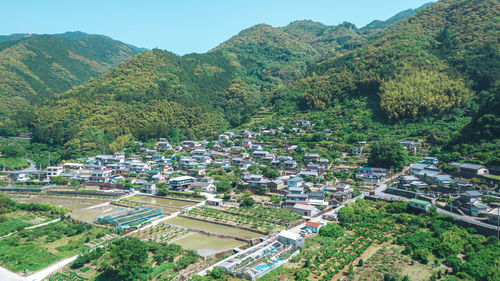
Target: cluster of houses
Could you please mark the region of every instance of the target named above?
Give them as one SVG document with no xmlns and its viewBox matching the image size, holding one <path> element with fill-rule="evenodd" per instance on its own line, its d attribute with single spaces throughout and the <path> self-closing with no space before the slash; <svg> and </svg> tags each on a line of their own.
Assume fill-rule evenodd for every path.
<svg viewBox="0 0 500 281">
<path fill-rule="evenodd" d="M 328 206 L 336 206 L 352 197 L 353 192 L 348 184 L 342 183 L 332 187 L 315 184 L 330 168 L 330 161 L 313 152 L 306 153 L 301 160 L 290 156 L 297 145 L 283 144 L 279 150 L 277 144 L 258 141 L 260 135 L 273 135 L 284 129 L 278 128 L 254 132 L 244 129 L 237 132 L 229 131 L 219 135 L 215 141 L 199 141 L 185 140 L 173 147 L 166 139 L 160 139 L 153 148 L 147 148 L 138 142 L 141 148 L 132 155 L 126 155 L 122 152 L 81 159 L 76 163 L 68 163 L 47 167 L 46 170 L 29 173 L 23 172 L 11 172 L 8 177 L 17 182 L 38 180 L 44 182 L 49 182 L 55 177 L 64 178 L 82 183 L 96 183 L 117 188 L 128 188 L 133 187 L 145 193 L 158 194 L 160 185 L 165 185 L 168 189 L 182 191 L 191 190 L 209 193 L 214 193 L 217 189 L 213 178 L 207 176 L 207 169 L 218 168 L 230 171 L 236 169 L 241 171 L 242 188 L 255 189 L 281 197 L 281 205 L 307 217 L 313 216 Z M 470 190 L 472 186 L 468 181 L 454 178 L 453 176 L 469 178 L 488 174 L 488 169 L 482 165 L 453 163 L 448 164 L 457 167 L 454 175 L 449 175 L 440 170 L 438 158 L 426 157 L 422 162 L 410 165 L 410 174 L 399 178 L 396 188 L 415 191 L 427 191 L 432 187 L 440 192 L 447 191 L 451 193 L 461 194 Z M 388 177 L 388 169 L 373 167 L 361 167 L 354 170 L 355 177 L 362 180 L 366 184 L 374 185 Z M 484 213 L 486 204 L 465 194 L 456 198 L 455 206 L 468 214 Z M 261 174 L 251 173 L 249 168 L 256 164 L 265 165 L 279 171 L 279 176 L 269 178 Z M 307 120 L 296 120 L 297 131 L 313 128 L 314 124 Z M 410 141 L 401 141 L 402 145 L 408 149 L 419 149 L 423 147 L 423 143 Z M 367 142 L 360 142 L 356 152 L 360 153 Z M 283 148 L 288 151 L 287 155 L 279 155 Z M 216 206 L 221 204 L 220 200 L 210 203 Z"/>
<path fill-rule="evenodd" d="M 56 177 L 88 184 L 95 184 L 109 189 L 116 188 L 126 189 L 132 187 L 148 194 L 158 194 L 160 185 L 165 185 L 168 189 L 180 191 L 193 190 L 210 193 L 216 192 L 216 182 L 205 174 L 208 168 L 221 168 L 229 171 L 236 168 L 241 170 L 242 188 L 260 188 L 281 197 L 283 206 L 306 216 L 312 216 L 329 205 L 337 205 L 351 197 L 352 193 L 347 185 L 322 190 L 312 182 L 325 174 L 329 167 L 330 161 L 316 153 L 306 153 L 302 159 L 295 159 L 288 155 L 278 155 L 276 145 L 269 143 L 257 143 L 255 137 L 259 134 L 274 134 L 275 130 L 263 131 L 256 133 L 244 129 L 239 132 L 226 132 L 218 136 L 217 140 L 212 142 L 206 141 L 201 142 L 188 140 L 183 141 L 175 147 L 164 139 L 160 139 L 152 149 L 141 146 L 140 150 L 131 155 L 120 152 L 81 159 L 76 163 L 62 163 L 56 166 L 52 166 L 31 175 L 12 173 L 13 181 L 27 180 L 49 182 Z M 266 165 L 280 171 L 278 177 L 268 178 L 260 174 L 253 174 L 247 171 L 249 167 L 256 164 Z M 289 151 L 297 147 L 287 145 L 283 147 Z M 330 193 L 329 200 L 325 196 L 325 191 Z M 222 202 L 210 202 L 217 206 Z M 312 192 L 313 188 L 318 192 Z"/>
<path fill-rule="evenodd" d="M 439 167 L 439 160 L 434 157 L 424 157 L 423 161 L 411 165 L 409 175 L 399 177 L 394 186 L 399 189 L 423 193 L 433 191 L 451 196 L 453 195 L 453 201 L 449 208 L 460 213 L 472 216 L 478 216 L 482 213 L 486 213 L 491 209 L 487 204 L 482 201 L 483 193 L 477 190 L 473 190 L 474 185 L 469 181 L 463 178 L 469 178 L 476 177 L 488 174 L 488 169 L 483 165 L 455 163 L 451 163 L 447 165 L 458 167 L 453 176 L 445 173 Z M 413 203 L 418 207 L 418 199 Z M 458 175 L 460 178 L 453 177 Z M 397 190 L 393 190 L 395 194 Z"/>
</svg>

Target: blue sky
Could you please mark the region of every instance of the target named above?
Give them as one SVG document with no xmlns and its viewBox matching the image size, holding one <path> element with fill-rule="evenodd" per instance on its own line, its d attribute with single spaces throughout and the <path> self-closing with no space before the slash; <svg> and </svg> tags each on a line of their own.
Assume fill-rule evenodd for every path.
<svg viewBox="0 0 500 281">
<path fill-rule="evenodd" d="M 431 0 L 273 0 L 145 0 L 0 0 L 0 36 L 15 33 L 62 33 L 68 31 L 82 31 L 95 34 L 102 34 L 140 47 L 165 49 L 180 54 L 196 52 L 206 52 L 244 29 L 259 23 L 265 23 L 275 26 L 283 26 L 295 20 L 309 19 L 329 25 L 335 25 L 345 21 L 351 22 L 360 28 L 375 19 L 385 20 L 400 11 L 410 8 L 416 8 Z"/>
</svg>

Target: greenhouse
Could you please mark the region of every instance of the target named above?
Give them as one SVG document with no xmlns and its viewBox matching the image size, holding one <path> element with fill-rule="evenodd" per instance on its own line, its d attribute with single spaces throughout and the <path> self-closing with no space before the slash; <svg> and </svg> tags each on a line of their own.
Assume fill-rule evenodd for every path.
<svg viewBox="0 0 500 281">
<path fill-rule="evenodd" d="M 108 216 L 104 217 L 99 217 L 96 221 L 96 223 L 103 224 L 111 225 L 119 229 L 124 229 L 132 227 L 142 223 L 151 219 L 162 215 L 162 211 L 159 209 L 154 209 L 150 207 L 140 207 L 132 210 L 128 210 Z"/>
</svg>

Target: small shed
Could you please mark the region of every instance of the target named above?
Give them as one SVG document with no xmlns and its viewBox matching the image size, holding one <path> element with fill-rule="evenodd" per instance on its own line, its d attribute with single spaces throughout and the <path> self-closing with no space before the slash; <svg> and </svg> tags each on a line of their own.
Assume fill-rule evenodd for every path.
<svg viewBox="0 0 500 281">
<path fill-rule="evenodd" d="M 212 206 L 217 206 L 219 207 L 223 205 L 223 199 L 219 198 L 213 198 L 211 199 L 207 199 L 206 204 Z"/>
</svg>

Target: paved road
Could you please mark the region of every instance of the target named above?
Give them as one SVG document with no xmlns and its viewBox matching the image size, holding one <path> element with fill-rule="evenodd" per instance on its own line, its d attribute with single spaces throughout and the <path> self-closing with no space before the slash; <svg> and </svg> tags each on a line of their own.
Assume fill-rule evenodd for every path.
<svg viewBox="0 0 500 281">
<path fill-rule="evenodd" d="M 473 224 L 474 224 L 487 228 L 497 231 L 500 228 L 491 224 L 485 223 L 481 221 L 476 220 L 468 216 L 465 216 L 454 213 L 451 212 L 440 208 L 437 208 L 437 211 L 442 214 L 448 215 L 460 220 Z"/>
<path fill-rule="evenodd" d="M 36 225 L 35 225 L 28 227 L 23 228 L 25 229 L 31 229 L 43 226 L 49 224 L 54 223 L 61 220 L 59 218 L 48 222 Z M 15 231 L 0 237 L 0 240 L 12 235 L 18 232 L 19 231 Z"/>
<path fill-rule="evenodd" d="M 23 172 L 30 173 L 36 172 L 39 170 L 37 170 L 35 165 L 33 161 L 30 159 L 26 159 L 30 164 L 30 166 L 29 167 L 22 170 Z"/>
<path fill-rule="evenodd" d="M 79 255 L 76 255 L 69 258 L 62 260 L 43 269 L 31 275 L 24 278 L 25 281 L 41 281 L 54 272 L 63 267 L 74 261 L 78 256 Z"/>
</svg>

